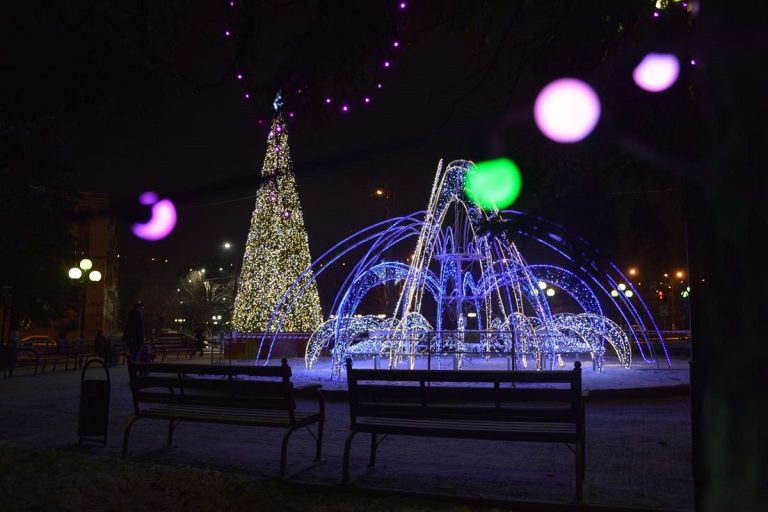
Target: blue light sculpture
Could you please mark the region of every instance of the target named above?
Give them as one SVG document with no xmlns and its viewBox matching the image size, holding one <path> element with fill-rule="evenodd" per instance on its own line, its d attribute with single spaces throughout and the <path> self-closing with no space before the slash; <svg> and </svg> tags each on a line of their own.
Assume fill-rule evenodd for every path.
<svg viewBox="0 0 768 512">
<path fill-rule="evenodd" d="M 602 263 L 599 253 L 582 239 L 569 235 L 564 228 L 548 221 L 513 210 L 487 211 L 469 202 L 464 195 L 464 179 L 474 164 L 468 161 L 453 161 L 444 170 L 440 161 L 427 210 L 386 220 L 357 232 L 331 248 L 302 273 L 284 298 L 272 317 L 262 339 L 258 354 L 265 353 L 267 363 L 284 318 L 311 281 L 343 259 L 361 250 L 365 251 L 349 272 L 333 302 L 329 317 L 309 340 L 305 356 L 306 367 L 311 368 L 325 348 L 331 351 L 334 373 L 340 373 L 345 358 L 356 353 L 386 358 L 391 368 L 407 360 L 411 368 L 420 353 L 454 354 L 457 368 L 461 368 L 470 332 L 474 333 L 472 347 L 486 354 L 507 353 L 526 368 L 531 360 L 537 369 L 552 368 L 567 353 L 590 353 L 595 370 L 602 370 L 607 347 L 611 348 L 622 366 L 631 367 L 633 342 L 645 362 L 656 362 L 647 332 L 655 331 L 663 348 L 667 363 L 671 365 L 662 336 L 640 295 L 611 297 L 618 281 L 632 284 L 615 265 Z M 505 228 L 493 236 L 478 227 L 500 217 L 525 220 L 516 224 L 515 234 L 546 249 L 568 265 L 528 264 Z M 358 314 L 362 299 L 372 290 L 388 283 L 400 284 L 400 295 L 388 317 Z M 561 291 L 575 303 L 576 312 L 554 313 L 540 284 Z M 397 247 L 409 247 L 409 262 L 385 261 L 384 256 Z M 626 330 L 604 314 L 606 306 L 619 317 Z M 470 329 L 469 316 L 475 328 Z"/>
</svg>

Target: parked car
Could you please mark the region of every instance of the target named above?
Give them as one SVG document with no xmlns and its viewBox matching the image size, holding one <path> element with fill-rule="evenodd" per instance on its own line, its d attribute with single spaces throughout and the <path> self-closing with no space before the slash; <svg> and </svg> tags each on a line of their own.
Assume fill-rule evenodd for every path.
<svg viewBox="0 0 768 512">
<path fill-rule="evenodd" d="M 49 348 L 54 348 L 58 346 L 58 344 L 56 340 L 50 336 L 46 335 L 30 335 L 20 339 L 20 346 L 42 347 Z"/>
</svg>

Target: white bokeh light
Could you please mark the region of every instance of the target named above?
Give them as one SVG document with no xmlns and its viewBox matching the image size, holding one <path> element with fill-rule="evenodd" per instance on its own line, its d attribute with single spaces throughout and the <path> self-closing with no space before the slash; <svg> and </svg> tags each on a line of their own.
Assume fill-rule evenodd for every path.
<svg viewBox="0 0 768 512">
<path fill-rule="evenodd" d="M 561 78 L 550 83 L 542 89 L 536 99 L 534 107 L 534 117 L 537 125 L 544 135 L 557 142 L 566 143 L 574 143 L 583 139 L 592 132 L 600 117 L 601 110 L 599 98 L 592 88 L 586 83 L 580 80 L 572 78 Z"/>
<path fill-rule="evenodd" d="M 635 83 L 641 88 L 650 92 L 660 92 L 665 90 L 674 84 L 679 75 L 679 59 L 673 54 L 648 53 L 633 71 L 633 78 Z"/>
</svg>

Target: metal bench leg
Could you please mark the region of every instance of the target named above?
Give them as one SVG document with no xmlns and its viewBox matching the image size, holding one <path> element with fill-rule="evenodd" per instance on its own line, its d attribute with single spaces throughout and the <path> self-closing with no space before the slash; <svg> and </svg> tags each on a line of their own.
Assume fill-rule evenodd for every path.
<svg viewBox="0 0 768 512">
<path fill-rule="evenodd" d="M 376 459 L 377 439 L 377 433 L 372 433 L 371 437 L 371 441 L 370 454 L 369 463 L 368 467 L 374 467 Z"/>
<path fill-rule="evenodd" d="M 135 416 L 129 423 L 124 433 L 123 446 L 122 445 L 121 459 L 125 459 L 127 455 L 127 449 L 129 438 L 130 430 L 135 422 L 140 418 Z"/>
<path fill-rule="evenodd" d="M 286 432 L 283 437 L 281 448 L 281 457 L 279 478 L 282 479 L 285 477 L 287 464 L 287 451 L 288 443 L 290 436 L 296 429 L 296 427 L 290 427 Z"/>
<path fill-rule="evenodd" d="M 171 447 L 172 446 L 173 436 L 175 428 L 173 420 L 169 420 L 168 435 L 167 443 L 167 447 Z"/>
<path fill-rule="evenodd" d="M 585 469 L 585 462 L 584 443 L 580 442 L 576 444 L 576 493 L 577 501 L 581 502 L 583 498 L 583 484 Z"/>
<path fill-rule="evenodd" d="M 350 450 L 352 441 L 354 437 L 357 432 L 353 430 L 349 432 L 346 440 L 344 450 L 343 466 L 342 477 L 342 483 L 347 483 L 349 480 L 349 466 Z"/>
<path fill-rule="evenodd" d="M 319 462 L 321 458 L 322 444 L 324 422 L 325 421 L 321 420 L 318 422 L 318 426 L 316 442 L 316 452 L 314 461 Z"/>
</svg>

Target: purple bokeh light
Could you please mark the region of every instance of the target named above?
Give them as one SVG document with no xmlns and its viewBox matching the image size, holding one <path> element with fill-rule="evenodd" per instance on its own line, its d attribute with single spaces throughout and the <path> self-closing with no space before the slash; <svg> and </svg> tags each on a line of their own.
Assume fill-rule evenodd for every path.
<svg viewBox="0 0 768 512">
<path fill-rule="evenodd" d="M 399 5 L 400 10 L 405 10 L 407 7 L 407 3 L 405 2 L 400 2 Z"/>
<path fill-rule="evenodd" d="M 399 48 L 400 44 L 400 42 L 396 40 L 394 41 L 393 42 L 393 47 L 395 48 Z"/>
<path fill-rule="evenodd" d="M 326 105 L 327 104 L 330 104 L 332 101 L 333 100 L 329 97 L 328 96 L 325 100 Z"/>
<path fill-rule="evenodd" d="M 343 105 L 341 108 L 342 111 L 346 113 L 347 111 L 348 113 L 349 109 L 348 105 Z"/>
<path fill-rule="evenodd" d="M 387 60 L 383 62 L 383 66 L 386 68 L 389 68 L 391 64 L 390 61 Z"/>
<path fill-rule="evenodd" d="M 160 240 L 169 235 L 176 225 L 177 219 L 176 209 L 173 203 L 170 199 L 164 199 L 154 203 L 152 207 L 152 212 L 149 221 L 145 223 L 137 223 L 132 225 L 132 231 L 135 236 L 144 240 L 153 241 Z M 140 198 L 141 203 L 142 197 L 149 193 L 144 193 Z"/>
<path fill-rule="evenodd" d="M 371 98 L 366 96 L 365 98 L 364 96 L 363 102 L 367 104 L 371 102 Z"/>
<path fill-rule="evenodd" d="M 229 30 L 226 30 L 225 32 L 225 36 L 228 37 L 230 37 L 231 33 Z"/>
<path fill-rule="evenodd" d="M 534 116 L 536 124 L 545 136 L 557 142 L 564 143 L 574 143 L 580 141 L 591 133 L 600 118 L 601 108 L 598 96 L 588 84 L 580 80 L 572 78 L 561 78 L 550 83 L 541 90 L 536 99 L 534 107 Z"/>
<path fill-rule="evenodd" d="M 381 83 L 377 83 L 377 87 L 378 89 L 382 89 L 383 88 L 383 84 Z"/>
<path fill-rule="evenodd" d="M 237 79 L 240 80 L 242 80 L 243 79 L 243 75 L 239 73 L 237 75 Z"/>
<path fill-rule="evenodd" d="M 673 54 L 648 53 L 643 59 L 635 68 L 633 72 L 633 81 L 641 88 L 650 92 L 660 92 L 666 90 L 674 84 L 679 75 L 679 59 Z"/>
<path fill-rule="evenodd" d="M 146 191 L 139 196 L 139 203 L 143 205 L 150 205 L 155 204 L 158 200 L 158 196 L 156 192 L 150 191 Z"/>
</svg>

